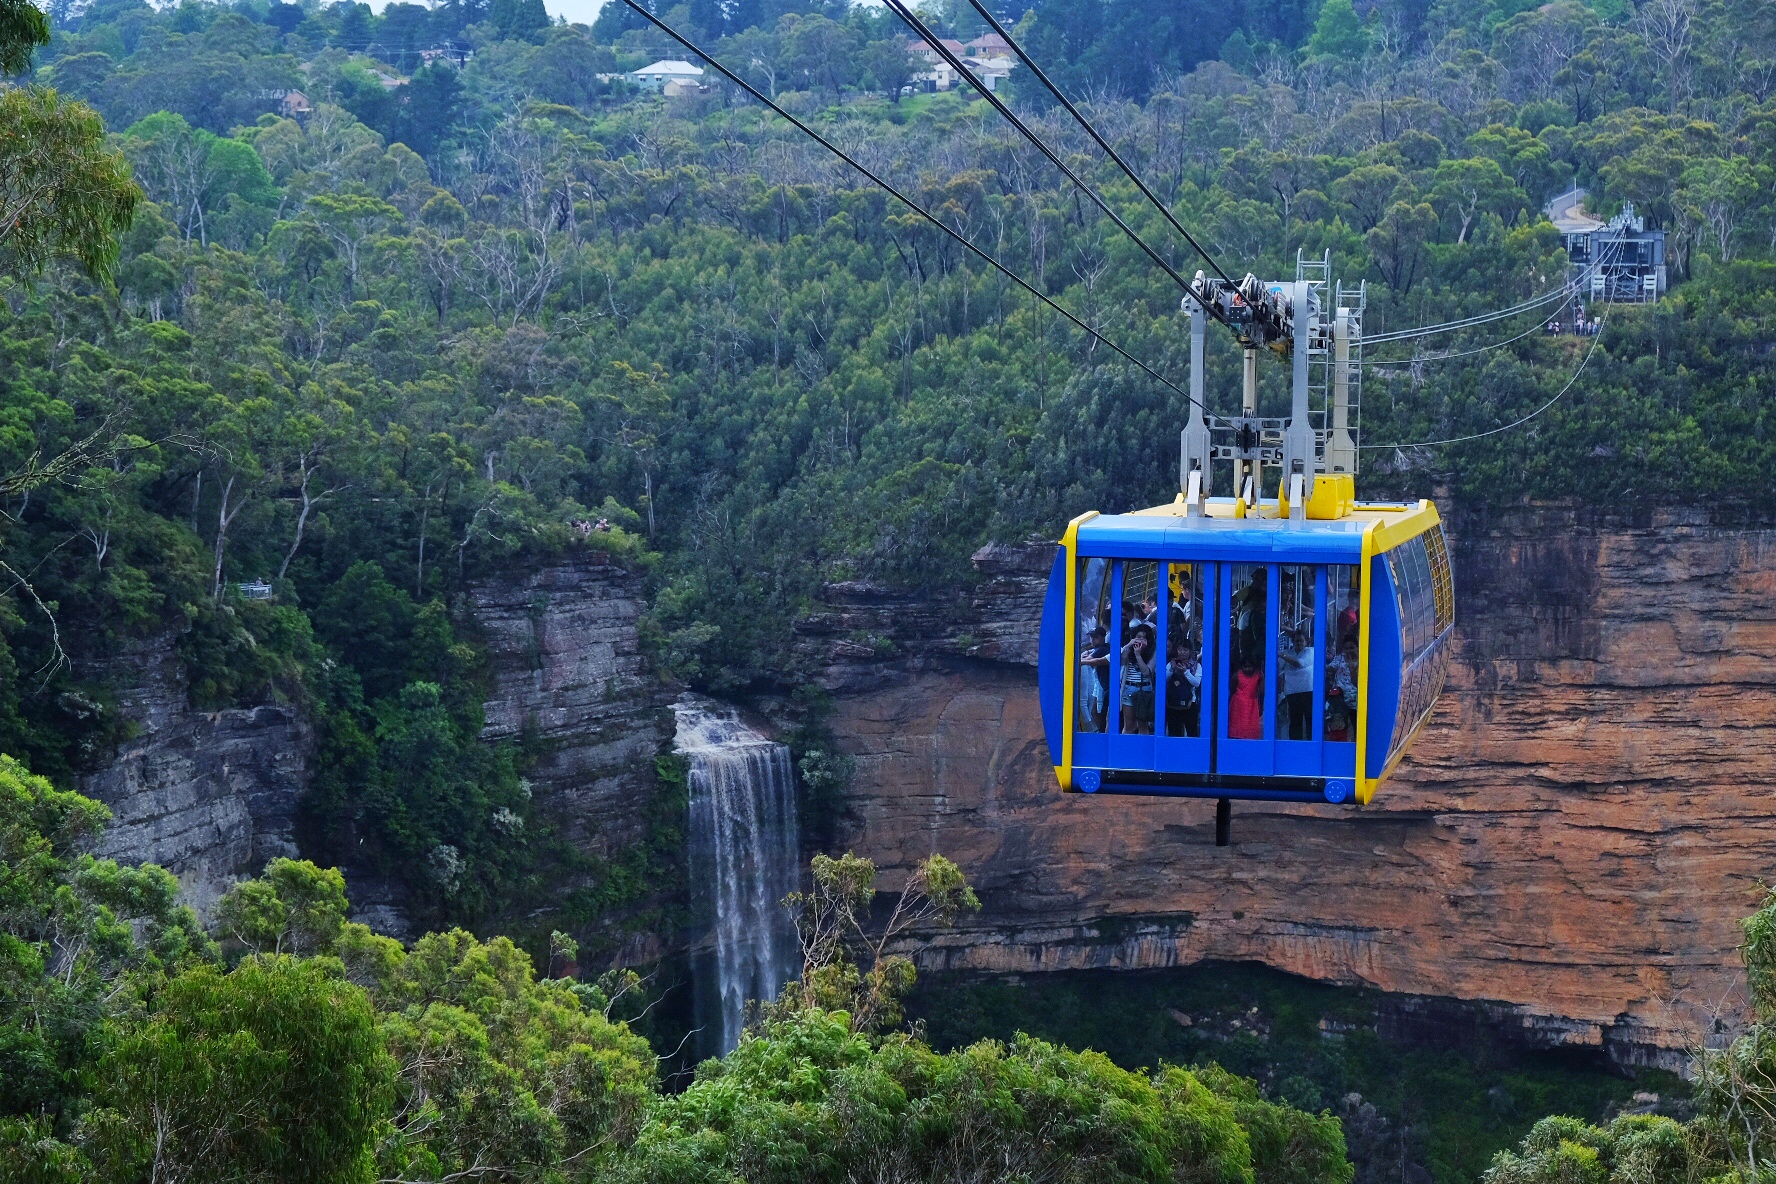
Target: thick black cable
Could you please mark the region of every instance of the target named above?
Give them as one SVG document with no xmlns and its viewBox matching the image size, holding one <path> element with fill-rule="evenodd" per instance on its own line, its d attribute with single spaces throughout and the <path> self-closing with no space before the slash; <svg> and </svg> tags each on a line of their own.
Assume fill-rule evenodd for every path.
<svg viewBox="0 0 1776 1184">
<path fill-rule="evenodd" d="M 1230 284 L 1235 283 L 1228 274 L 1151 190 L 1137 173 L 1123 159 L 1017 42 L 1006 28 L 981 0 L 970 0 L 971 4 L 1013 51 L 1022 65 L 1027 67 L 1121 170 L 1222 280 Z"/>
<path fill-rule="evenodd" d="M 1152 378 L 1195 404 L 1189 393 L 1147 365 L 1036 288 L 996 259 L 826 139 L 805 123 L 782 108 L 752 85 L 656 16 L 637 0 L 623 0 L 626 4 L 667 35 L 701 58 L 763 105 L 814 140 L 916 214 L 932 224 L 1089 335 L 1100 341 Z"/>
<path fill-rule="evenodd" d="M 1089 185 L 1043 141 L 949 50 L 929 27 L 900 0 L 885 0 L 886 4 L 963 78 L 981 94 L 998 112 L 1106 214 L 1123 232 L 1188 293 L 1192 291 L 1190 282 L 1157 252 Z"/>
</svg>

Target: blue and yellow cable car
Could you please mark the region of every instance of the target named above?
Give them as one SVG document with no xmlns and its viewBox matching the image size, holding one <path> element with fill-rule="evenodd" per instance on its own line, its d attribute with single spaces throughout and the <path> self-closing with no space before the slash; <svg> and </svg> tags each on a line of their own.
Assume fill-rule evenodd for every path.
<svg viewBox="0 0 1776 1184">
<path fill-rule="evenodd" d="M 1061 789 L 1076 792 L 1220 798 L 1218 842 L 1225 842 L 1228 799 L 1367 804 L 1425 721 L 1446 680 L 1455 614 L 1452 572 L 1441 520 L 1433 503 L 1355 502 L 1352 474 L 1312 472 L 1347 446 L 1336 434 L 1305 435 L 1304 395 L 1289 426 L 1250 417 L 1217 425 L 1250 437 L 1242 448 L 1211 449 L 1199 399 L 1184 440 L 1183 491 L 1174 503 L 1126 514 L 1082 514 L 1066 528 L 1047 589 L 1040 638 L 1040 700 L 1046 736 Z M 1267 460 L 1280 464 L 1295 501 L 1254 497 L 1254 475 Z M 1237 498 L 1204 496 L 1210 460 L 1234 458 Z M 1257 438 L 1268 423 L 1286 446 L 1267 452 Z M 1202 317 L 1197 309 L 1195 340 L 1197 391 L 1200 397 Z M 1293 307 L 1316 307 L 1309 287 L 1297 284 Z M 1338 432 L 1348 408 L 1339 403 Z"/>
<path fill-rule="evenodd" d="M 1285 518 L 1235 517 L 1235 498 L 1210 498 L 1204 516 L 1185 517 L 1181 503 L 1122 515 L 1085 514 L 1068 526 L 1047 589 L 1040 643 L 1041 707 L 1060 788 L 1079 792 L 1367 803 L 1427 716 L 1445 680 L 1454 615 L 1450 562 L 1439 517 L 1433 504 L 1359 504 L 1340 514 L 1294 523 Z"/>
</svg>

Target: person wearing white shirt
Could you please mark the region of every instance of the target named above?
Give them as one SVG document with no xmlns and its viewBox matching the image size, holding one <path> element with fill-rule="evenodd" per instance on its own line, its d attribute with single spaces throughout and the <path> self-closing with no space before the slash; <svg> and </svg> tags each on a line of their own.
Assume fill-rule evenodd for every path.
<svg viewBox="0 0 1776 1184">
<path fill-rule="evenodd" d="M 1304 629 L 1297 629 L 1286 641 L 1280 652 L 1282 705 L 1281 714 L 1286 722 L 1287 735 L 1290 740 L 1310 740 L 1312 736 L 1313 669 L 1314 651 L 1310 634 Z"/>
</svg>

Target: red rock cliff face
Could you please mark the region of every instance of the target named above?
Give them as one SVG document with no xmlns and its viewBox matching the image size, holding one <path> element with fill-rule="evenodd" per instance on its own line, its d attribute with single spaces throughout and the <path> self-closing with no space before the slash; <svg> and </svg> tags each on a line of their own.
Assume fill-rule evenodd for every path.
<svg viewBox="0 0 1776 1184">
<path fill-rule="evenodd" d="M 839 841 L 894 871 L 937 849 L 958 860 L 977 884 L 985 909 L 929 948 L 927 966 L 1011 972 L 1091 967 L 1158 967 L 1209 959 L 1253 960 L 1314 978 L 1414 994 L 1488 1001 L 1537 1041 L 1602 1046 L 1618 1059 L 1678 1066 L 1718 1012 L 1737 1015 L 1737 923 L 1776 868 L 1776 530 L 1730 530 L 1695 519 L 1607 525 L 1555 510 L 1455 521 L 1459 659 L 1435 716 L 1397 776 L 1367 809 L 1237 803 L 1231 848 L 1213 846 L 1213 803 L 1063 795 L 1056 791 L 1038 718 L 1029 634 L 1014 627 L 1037 612 L 1046 552 L 998 549 L 976 558 L 993 578 L 968 602 L 903 606 L 856 587 L 835 590 L 836 611 L 803 623 L 811 645 L 829 645 L 836 731 L 858 762 Z M 901 642 L 897 660 L 865 661 L 855 637 L 880 633 Z"/>
</svg>

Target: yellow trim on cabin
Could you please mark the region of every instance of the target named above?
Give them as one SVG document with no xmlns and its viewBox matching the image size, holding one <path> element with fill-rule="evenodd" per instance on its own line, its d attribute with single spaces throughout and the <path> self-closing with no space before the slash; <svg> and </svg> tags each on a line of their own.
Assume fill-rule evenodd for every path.
<svg viewBox="0 0 1776 1184">
<path fill-rule="evenodd" d="M 1413 507 L 1395 513 L 1379 523 L 1377 551 L 1384 553 L 1392 550 L 1439 525 L 1440 517 L 1434 504 L 1428 500 L 1421 500 Z"/>
<path fill-rule="evenodd" d="M 1359 576 L 1361 581 L 1359 597 L 1359 667 L 1357 679 L 1358 706 L 1356 724 L 1357 729 L 1356 742 L 1355 793 L 1358 803 L 1367 805 L 1380 779 L 1369 779 L 1366 775 L 1366 757 L 1369 703 L 1368 684 L 1371 630 L 1372 563 L 1379 550 L 1376 545 L 1383 527 L 1378 520 L 1369 524 L 1363 532 Z"/>
<path fill-rule="evenodd" d="M 1077 707 L 1076 697 L 1077 651 L 1077 535 L 1079 527 L 1099 515 L 1097 511 L 1089 511 L 1070 521 L 1060 541 L 1064 554 L 1065 603 L 1063 689 L 1063 726 L 1061 763 L 1054 768 L 1061 788 L 1065 792 L 1072 792 L 1073 748 Z"/>
</svg>

